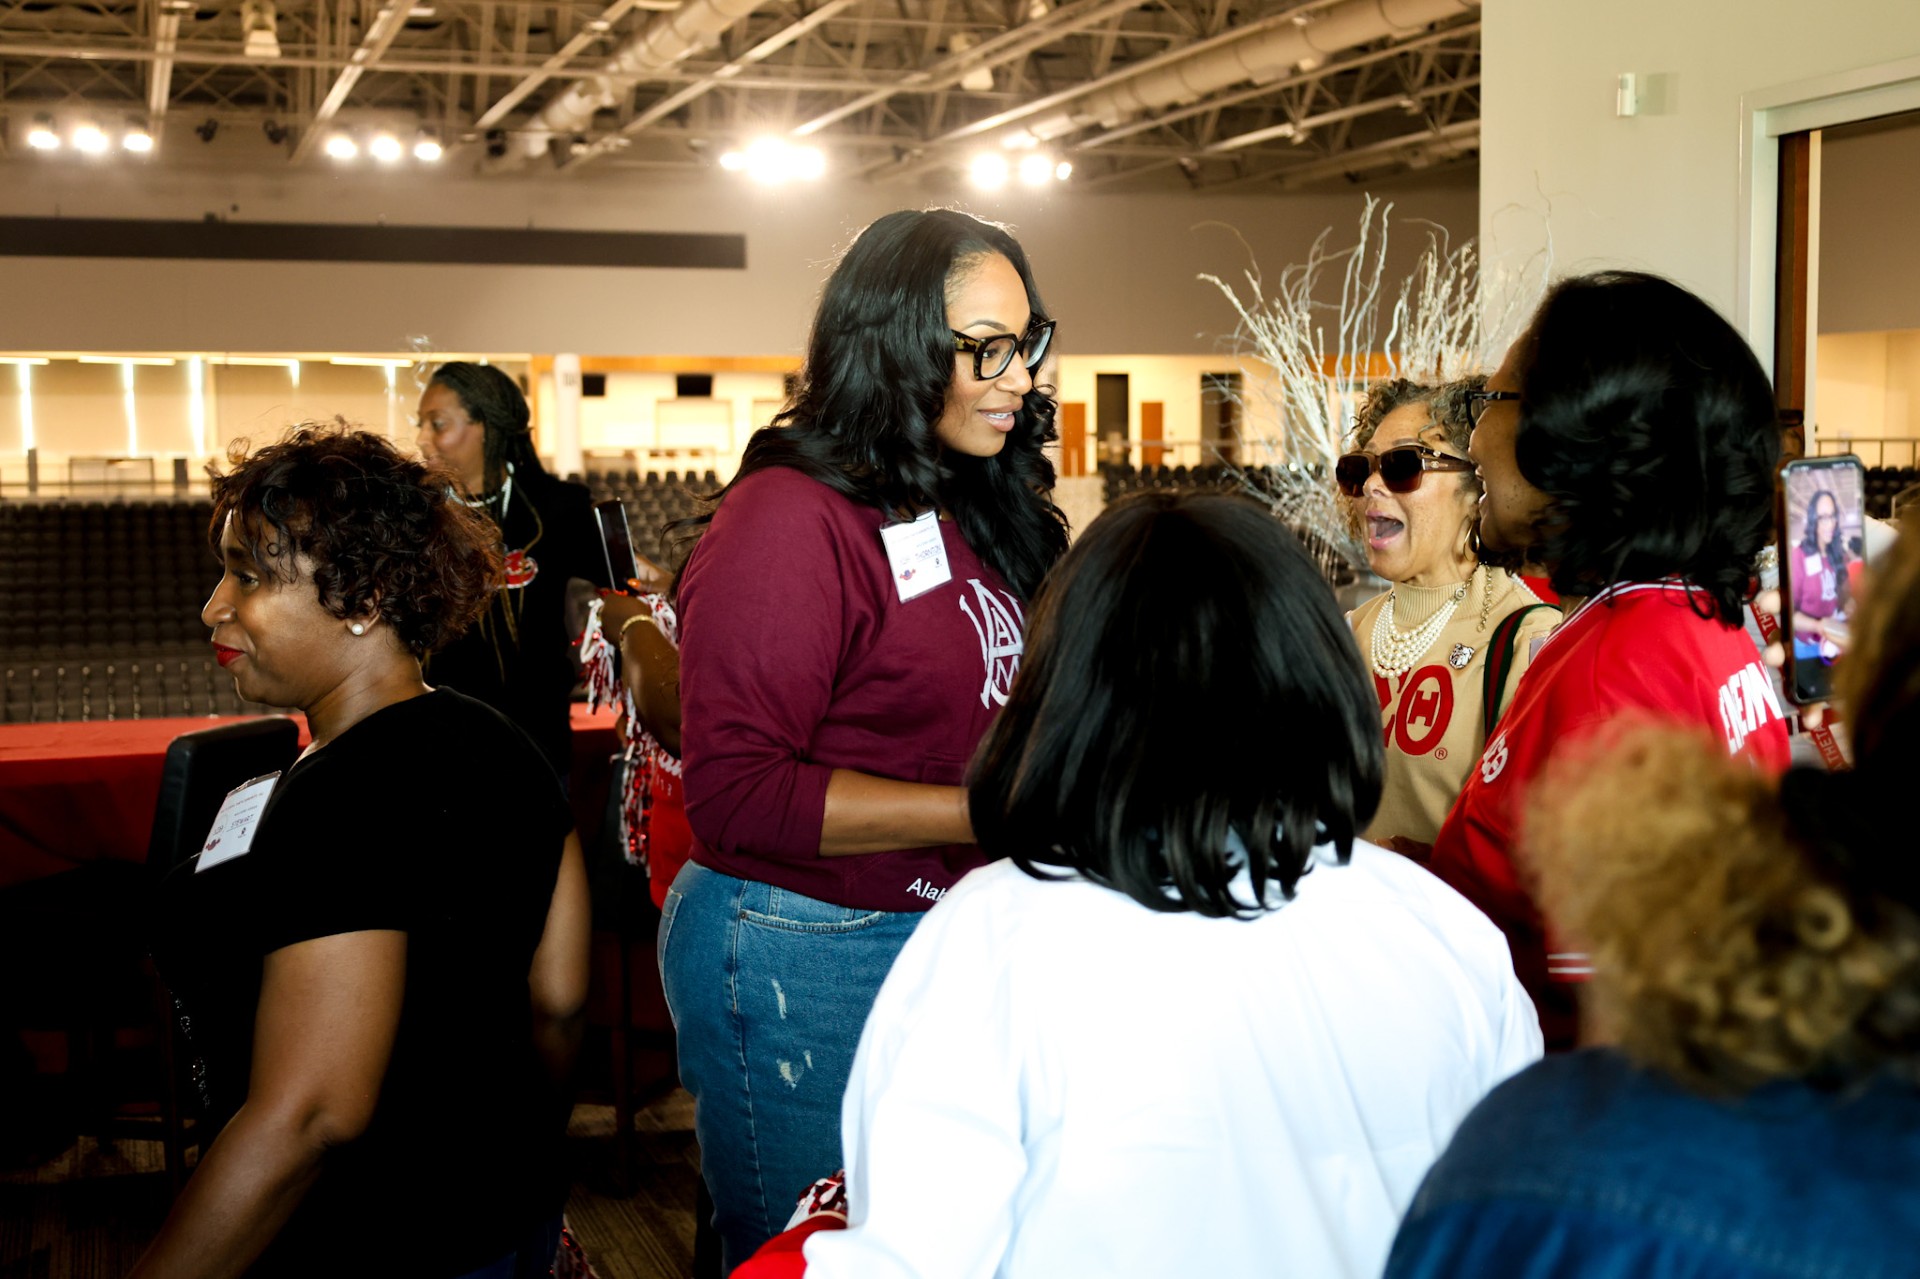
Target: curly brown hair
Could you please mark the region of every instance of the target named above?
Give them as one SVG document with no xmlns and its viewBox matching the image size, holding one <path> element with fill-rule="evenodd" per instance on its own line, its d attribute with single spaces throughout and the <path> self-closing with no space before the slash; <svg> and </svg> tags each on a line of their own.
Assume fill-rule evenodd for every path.
<svg viewBox="0 0 1920 1279">
<path fill-rule="evenodd" d="M 1447 448 L 1463 456 L 1467 453 L 1472 431 L 1467 398 L 1468 392 L 1485 387 L 1485 375 L 1475 375 L 1438 386 L 1425 385 L 1405 378 L 1396 378 L 1376 383 L 1369 390 L 1356 421 L 1354 443 L 1357 448 L 1366 448 L 1387 415 L 1410 404 L 1428 404 L 1433 424 L 1440 426 Z M 1478 493 L 1478 481 L 1472 472 L 1463 472 L 1463 482 Z"/>
<path fill-rule="evenodd" d="M 1487 378 L 1482 374 L 1437 386 L 1426 385 L 1404 378 L 1394 378 L 1372 384 L 1357 416 L 1352 447 L 1364 450 L 1371 442 L 1385 418 L 1397 409 L 1411 405 L 1427 405 L 1432 423 L 1441 429 L 1447 449 L 1465 457 L 1472 430 L 1468 407 L 1467 392 L 1483 387 Z M 1365 541 L 1364 501 L 1339 495 L 1341 513 L 1349 533 L 1356 541 Z M 1470 503 L 1482 492 L 1477 473 L 1467 470 L 1458 474 L 1459 494 Z"/>
<path fill-rule="evenodd" d="M 403 455 L 383 438 L 336 421 L 298 424 L 280 441 L 250 453 L 244 439 L 230 446 L 226 474 L 210 466 L 214 504 L 208 539 L 216 554 L 228 516 L 265 579 L 295 581 L 303 557 L 323 608 L 342 619 L 373 607 L 415 657 L 436 651 L 463 633 L 484 611 L 502 573 L 496 531 L 487 520 L 453 495 L 449 475 Z"/>
<path fill-rule="evenodd" d="M 1538 899 L 1562 942 L 1592 953 L 1594 972 L 1585 1000 L 1591 1033 L 1699 1088 L 1732 1092 L 1783 1076 L 1836 1086 L 1888 1067 L 1920 1080 L 1920 866 L 1911 854 L 1911 823 L 1900 807 L 1920 757 L 1920 537 L 1906 536 L 1876 575 L 1855 623 L 1856 645 L 1841 666 L 1842 699 L 1851 707 L 1856 766 L 1850 773 L 1795 769 L 1777 787 L 1710 738 L 1671 728 L 1638 728 L 1559 762 L 1542 777 L 1524 827 L 1524 850 Z"/>
</svg>

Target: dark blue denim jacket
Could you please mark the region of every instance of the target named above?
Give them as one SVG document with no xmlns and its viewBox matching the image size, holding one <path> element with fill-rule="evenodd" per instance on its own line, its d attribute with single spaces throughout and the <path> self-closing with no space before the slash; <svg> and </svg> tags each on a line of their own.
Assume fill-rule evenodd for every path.
<svg viewBox="0 0 1920 1279">
<path fill-rule="evenodd" d="M 1543 1060 L 1497 1088 L 1473 1111 L 1423 1184 L 1397 1236 L 1386 1272 L 1389 1279 L 1492 1275 L 1505 1279 L 1731 1279 L 1736 1276 L 1854 1279 L 1920 1276 L 1920 1088 L 1888 1078 L 1839 1094 L 1783 1082 L 1734 1100 L 1705 1099 L 1608 1051 L 1591 1050 Z"/>
</svg>

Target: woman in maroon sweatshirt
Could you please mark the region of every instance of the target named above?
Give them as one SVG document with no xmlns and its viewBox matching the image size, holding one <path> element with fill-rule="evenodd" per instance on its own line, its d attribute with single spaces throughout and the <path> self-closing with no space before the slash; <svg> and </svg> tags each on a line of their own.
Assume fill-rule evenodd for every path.
<svg viewBox="0 0 1920 1279">
<path fill-rule="evenodd" d="M 800 385 L 789 407 L 752 438 L 679 580 L 686 810 L 697 842 L 664 905 L 659 956 L 679 1040 L 680 1078 L 697 1099 L 697 1130 L 727 1271 L 783 1226 L 797 1197 L 814 1179 L 841 1166 L 840 1103 L 863 1024 L 884 975 L 921 916 L 963 874 L 980 864 L 962 785 L 968 760 L 1006 696 L 1020 659 L 1025 603 L 1066 547 L 1065 519 L 1048 498 L 1054 473 L 1041 448 L 1055 437 L 1053 401 L 1033 382 L 1053 333 L 1022 248 L 1003 228 L 948 209 L 888 214 L 859 235 L 827 282 L 813 325 Z"/>
</svg>

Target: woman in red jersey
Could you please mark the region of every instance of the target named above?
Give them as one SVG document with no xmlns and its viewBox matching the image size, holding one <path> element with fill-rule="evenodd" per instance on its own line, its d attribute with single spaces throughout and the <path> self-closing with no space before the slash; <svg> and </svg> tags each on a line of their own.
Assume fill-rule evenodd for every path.
<svg viewBox="0 0 1920 1279">
<path fill-rule="evenodd" d="M 1729 750 L 1776 772 L 1787 764 L 1787 729 L 1778 703 L 1740 623 L 1756 557 L 1770 535 L 1773 479 L 1779 448 L 1770 383 L 1743 338 L 1705 303 L 1667 280 L 1638 273 L 1606 272 L 1567 279 L 1550 292 L 1483 391 L 1472 393 L 1472 458 L 1484 485 L 1478 527 L 1482 545 L 1544 565 L 1569 617 L 1539 648 L 1506 714 L 1438 835 L 1431 867 L 1489 914 L 1508 934 L 1517 972 L 1535 999 L 1549 1049 L 1573 1047 L 1579 1029 L 1574 988 L 1589 972 L 1587 957 L 1549 939 L 1513 859 L 1517 819 L 1532 779 L 1551 752 L 1618 721 L 1651 720 L 1695 725 L 1715 731 Z"/>
</svg>

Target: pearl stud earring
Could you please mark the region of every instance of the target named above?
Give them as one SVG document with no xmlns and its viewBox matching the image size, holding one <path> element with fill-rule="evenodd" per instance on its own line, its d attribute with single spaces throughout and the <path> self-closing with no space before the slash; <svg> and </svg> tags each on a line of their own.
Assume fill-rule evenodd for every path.
<svg viewBox="0 0 1920 1279">
<path fill-rule="evenodd" d="M 366 626 L 360 622 L 352 622 L 349 628 L 352 634 L 356 636 L 361 636 L 365 634 Z"/>
</svg>

